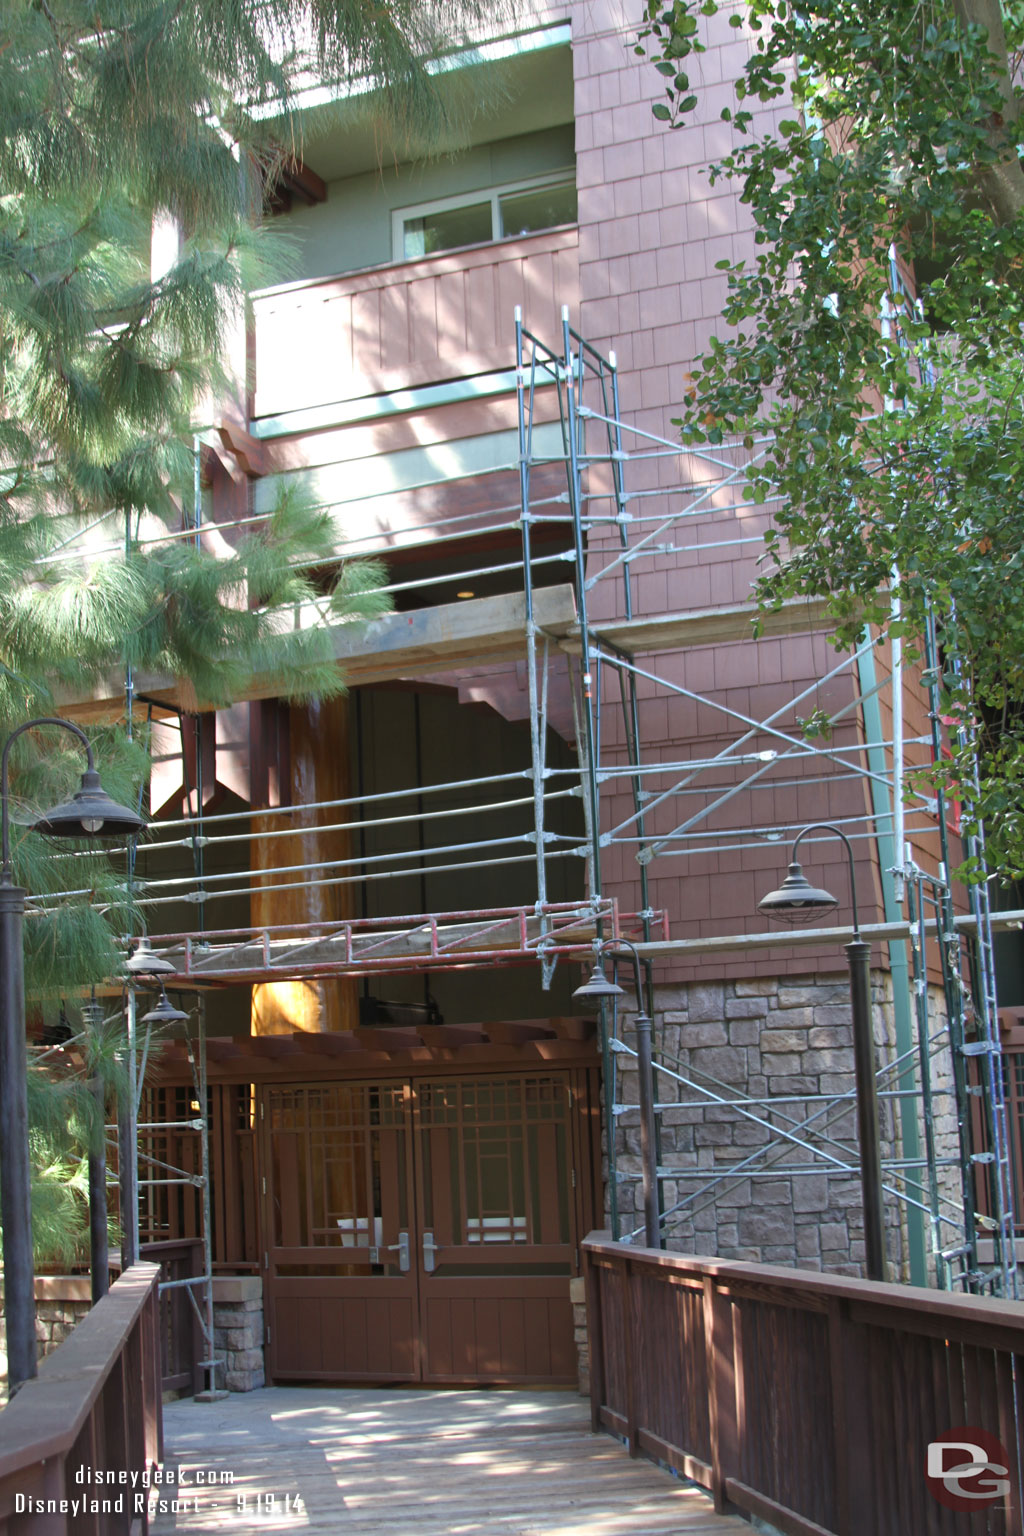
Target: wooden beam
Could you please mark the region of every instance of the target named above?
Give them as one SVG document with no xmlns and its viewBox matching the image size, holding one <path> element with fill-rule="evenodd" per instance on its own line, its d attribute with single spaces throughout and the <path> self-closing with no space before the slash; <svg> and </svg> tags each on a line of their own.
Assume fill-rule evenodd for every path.
<svg viewBox="0 0 1024 1536">
<path fill-rule="evenodd" d="M 218 424 L 217 431 L 224 447 L 235 459 L 246 475 L 252 478 L 258 478 L 268 473 L 268 450 L 262 441 L 254 437 L 239 422 L 226 420 Z"/>
<path fill-rule="evenodd" d="M 281 180 L 291 193 L 297 196 L 308 206 L 325 202 L 327 198 L 327 186 L 324 180 L 310 167 L 297 157 L 292 157 L 285 162 L 281 172 Z"/>
<path fill-rule="evenodd" d="M 525 597 L 513 593 L 387 615 L 371 622 L 336 625 L 332 631 L 333 655 L 348 684 L 356 686 L 449 671 L 461 661 L 481 665 L 519 657 L 525 653 Z M 123 683 L 119 675 L 111 674 L 97 684 L 91 696 L 64 694 L 58 700 L 59 712 L 77 720 L 118 719 L 123 711 Z M 534 595 L 534 617 L 539 627 L 556 636 L 567 632 L 575 620 L 575 603 L 570 586 L 540 588 Z M 136 692 L 159 703 L 178 704 L 193 711 L 211 707 L 189 695 L 181 683 L 165 675 L 137 674 Z M 282 691 L 282 677 L 268 672 L 255 676 L 235 701 L 277 697 Z"/>
</svg>

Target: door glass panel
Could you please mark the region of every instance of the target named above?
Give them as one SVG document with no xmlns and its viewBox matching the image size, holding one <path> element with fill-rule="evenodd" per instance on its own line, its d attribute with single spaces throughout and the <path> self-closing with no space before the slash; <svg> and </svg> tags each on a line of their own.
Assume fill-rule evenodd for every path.
<svg viewBox="0 0 1024 1536">
<path fill-rule="evenodd" d="M 530 1255 L 535 1245 L 568 1246 L 571 1232 L 568 1119 L 570 1107 L 567 1085 L 556 1078 L 538 1077 L 522 1079 L 483 1079 L 458 1082 L 423 1082 L 419 1091 L 425 1229 L 433 1232 L 438 1249 L 434 1274 L 441 1276 L 501 1274 L 503 1264 L 467 1253 L 466 1249 L 506 1254 L 515 1274 L 569 1274 L 569 1258 Z"/>
<path fill-rule="evenodd" d="M 398 1273 L 398 1253 L 390 1251 L 407 1216 L 404 1170 L 406 1157 L 404 1092 L 401 1085 L 334 1084 L 273 1091 L 268 1095 L 272 1190 L 273 1194 L 272 1228 L 274 1245 L 279 1249 L 321 1249 L 332 1274 L 365 1275 Z M 278 1274 L 311 1273 L 308 1265 L 278 1266 Z M 343 1262 L 346 1250 L 371 1250 L 353 1261 Z M 325 1265 L 314 1265 L 311 1272 L 321 1272 Z"/>
</svg>

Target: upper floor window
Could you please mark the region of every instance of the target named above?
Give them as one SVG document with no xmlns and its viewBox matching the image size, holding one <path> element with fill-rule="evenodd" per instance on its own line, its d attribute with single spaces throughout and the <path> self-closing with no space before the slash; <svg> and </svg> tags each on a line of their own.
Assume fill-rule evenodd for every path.
<svg viewBox="0 0 1024 1536">
<path fill-rule="evenodd" d="M 410 260 L 465 246 L 521 236 L 577 222 L 577 190 L 572 172 L 559 172 L 483 192 L 469 193 L 395 211 L 392 221 L 395 260 Z"/>
</svg>

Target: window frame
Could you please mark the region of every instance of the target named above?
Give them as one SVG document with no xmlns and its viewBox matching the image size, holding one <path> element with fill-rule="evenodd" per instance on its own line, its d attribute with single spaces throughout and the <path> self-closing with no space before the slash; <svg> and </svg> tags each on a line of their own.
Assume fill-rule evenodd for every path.
<svg viewBox="0 0 1024 1536">
<path fill-rule="evenodd" d="M 494 244 L 506 239 L 529 238 L 525 236 L 509 236 L 501 233 L 501 200 L 507 196 L 570 183 L 575 187 L 576 165 L 568 165 L 561 169 L 516 181 L 405 206 L 392 210 L 392 250 L 394 263 L 428 260 L 445 255 L 450 251 L 471 248 L 466 246 L 455 246 L 423 255 L 409 256 L 405 255 L 405 224 L 411 220 L 438 213 L 490 203 L 492 238 L 472 245 Z M 565 225 L 545 226 L 552 229 L 570 227 Z"/>
</svg>

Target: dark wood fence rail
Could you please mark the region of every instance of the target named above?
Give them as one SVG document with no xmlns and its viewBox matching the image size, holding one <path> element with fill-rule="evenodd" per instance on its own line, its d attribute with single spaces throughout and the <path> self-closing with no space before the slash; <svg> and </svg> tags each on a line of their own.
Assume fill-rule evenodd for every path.
<svg viewBox="0 0 1024 1536">
<path fill-rule="evenodd" d="M 584 1243 L 594 1429 L 605 1427 L 626 1440 L 632 1454 L 649 1454 L 711 1490 L 717 1510 L 758 1516 L 789 1536 L 1022 1536 L 1024 1305 L 623 1246 L 595 1232 Z M 1009 1453 L 1011 1493 L 995 1505 L 960 1513 L 936 1501 L 924 1478 L 928 1443 L 964 1425 L 989 1431 Z"/>
<path fill-rule="evenodd" d="M 201 1362 L 204 1354 L 204 1339 L 196 1308 L 188 1294 L 190 1290 L 198 1307 L 206 1306 L 204 1287 L 178 1285 L 160 1294 L 159 1333 L 163 1391 L 182 1391 L 193 1395 L 202 1389 L 203 1377 Z M 176 1240 L 168 1240 L 141 1245 L 141 1257 L 160 1266 L 160 1283 L 198 1277 L 203 1273 L 203 1244 L 200 1238 Z"/>
<path fill-rule="evenodd" d="M 137 1512 L 130 1477 L 137 1474 L 136 1493 L 144 1493 L 141 1477 L 162 1457 L 162 1426 L 158 1335 L 158 1266 L 142 1262 L 128 1269 L 58 1348 L 40 1363 L 38 1377 L 26 1383 L 0 1414 L 0 1536 L 106 1536 L 148 1528 L 148 1521 Z M 89 1481 L 90 1472 L 124 1473 L 129 1481 L 102 1485 Z M 123 1507 L 90 1509 L 82 1501 L 119 1503 Z"/>
</svg>

